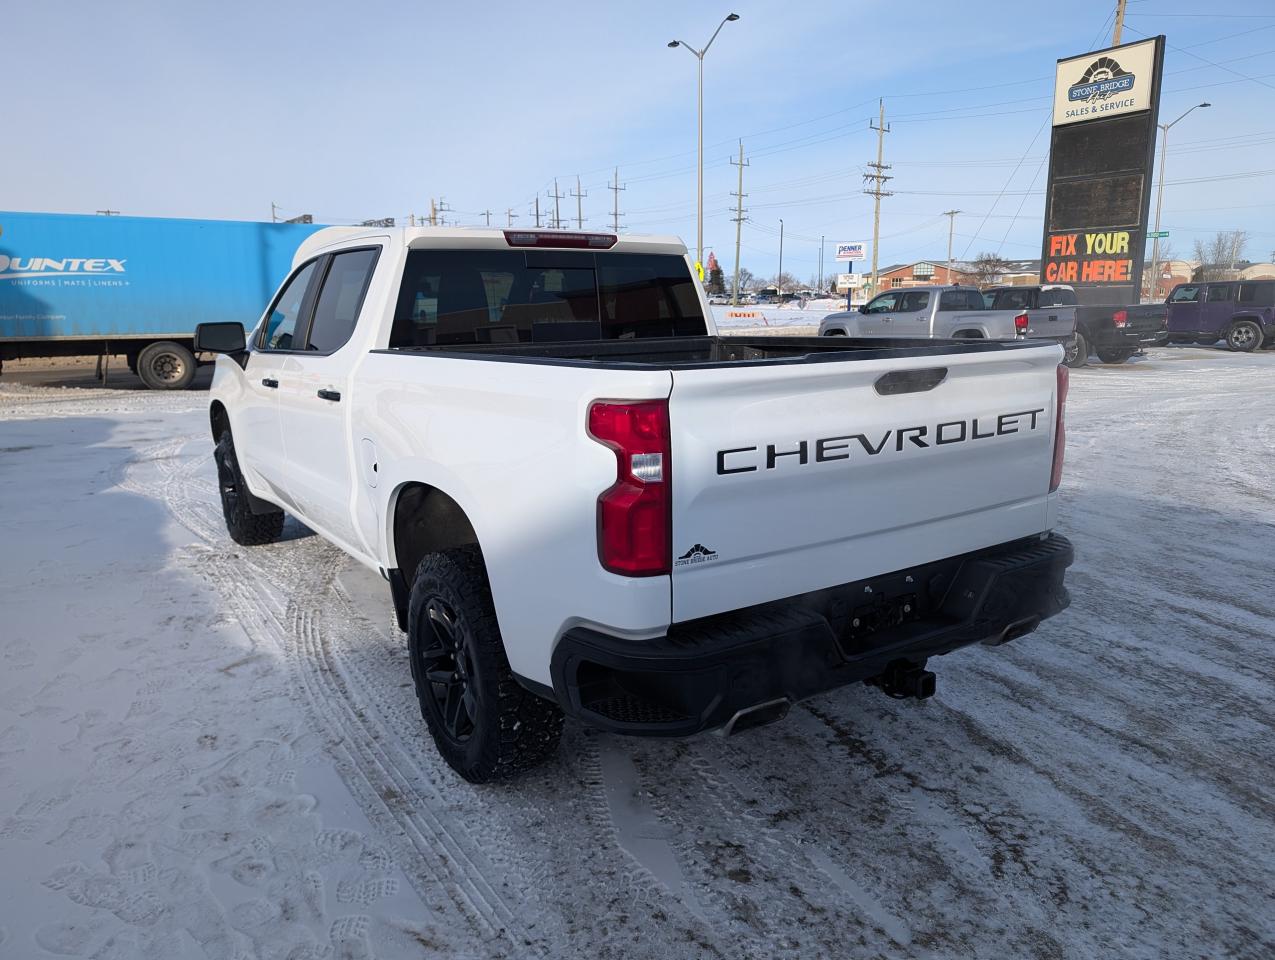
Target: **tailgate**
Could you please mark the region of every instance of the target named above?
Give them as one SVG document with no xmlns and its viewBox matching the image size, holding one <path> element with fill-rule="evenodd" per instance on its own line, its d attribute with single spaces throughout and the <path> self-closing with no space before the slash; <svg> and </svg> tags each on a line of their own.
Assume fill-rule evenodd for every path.
<svg viewBox="0 0 1275 960">
<path fill-rule="evenodd" d="M 672 433 L 673 537 L 673 621 L 683 621 L 866 578 L 1035 534 L 1047 530 L 1058 347 L 1052 344 L 1038 348 L 674 370 L 669 406 Z M 895 392 L 909 372 L 931 383 L 945 370 L 940 383 L 928 389 Z"/>
</svg>

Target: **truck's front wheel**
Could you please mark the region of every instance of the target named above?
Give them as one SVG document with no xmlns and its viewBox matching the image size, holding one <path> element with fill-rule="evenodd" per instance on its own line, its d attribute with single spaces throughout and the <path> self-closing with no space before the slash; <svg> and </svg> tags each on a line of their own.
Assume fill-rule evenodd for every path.
<svg viewBox="0 0 1275 960">
<path fill-rule="evenodd" d="M 408 637 L 411 668 L 421 711 L 441 756 L 463 779 L 476 784 L 507 778 L 542 762 L 556 751 L 564 719 L 556 705 L 522 688 L 513 676 L 505 653 L 490 594 L 482 556 L 476 545 L 427 555 L 418 565 L 411 590 L 408 614 Z"/>
<path fill-rule="evenodd" d="M 137 374 L 146 386 L 151 389 L 179 390 L 188 388 L 193 380 L 196 372 L 196 361 L 190 350 L 180 344 L 169 341 L 161 341 L 149 345 L 138 354 L 135 366 Z"/>
<path fill-rule="evenodd" d="M 250 546 L 267 544 L 277 540 L 282 531 L 284 516 L 282 511 L 271 511 L 264 513 L 254 513 L 249 502 L 249 492 L 238 464 L 230 429 L 225 429 L 220 435 L 214 451 L 214 459 L 217 467 L 219 492 L 226 525 L 231 538 L 238 544 Z"/>
</svg>

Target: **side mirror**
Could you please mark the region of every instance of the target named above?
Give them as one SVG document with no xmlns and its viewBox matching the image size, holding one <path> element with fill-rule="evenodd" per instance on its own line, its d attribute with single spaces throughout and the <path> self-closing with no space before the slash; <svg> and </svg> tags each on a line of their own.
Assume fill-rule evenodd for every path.
<svg viewBox="0 0 1275 960">
<path fill-rule="evenodd" d="M 868 312 L 868 305 L 865 301 L 865 303 L 860 304 L 858 308 L 858 312 L 865 314 Z"/>
<path fill-rule="evenodd" d="M 208 352 L 235 355 L 244 353 L 246 349 L 245 332 L 243 326 L 237 322 L 213 322 L 198 324 L 195 329 L 193 345 L 195 352 Z"/>
</svg>

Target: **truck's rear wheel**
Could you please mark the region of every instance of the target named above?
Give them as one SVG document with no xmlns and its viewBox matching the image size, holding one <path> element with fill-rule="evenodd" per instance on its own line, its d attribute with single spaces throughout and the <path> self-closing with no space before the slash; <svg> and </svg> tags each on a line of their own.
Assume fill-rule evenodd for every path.
<svg viewBox="0 0 1275 960">
<path fill-rule="evenodd" d="M 539 764 L 556 751 L 564 720 L 558 706 L 520 687 L 510 668 L 496 619 L 481 553 L 475 545 L 426 555 L 417 568 L 410 594 L 408 613 L 408 639 L 411 669 L 421 711 L 441 756 L 465 781 L 480 783 L 506 778 Z"/>
<path fill-rule="evenodd" d="M 1137 351 L 1129 348 L 1105 348 L 1099 347 L 1096 352 L 1099 358 L 1104 364 L 1121 364 L 1126 362 Z"/>
<path fill-rule="evenodd" d="M 1076 368 L 1083 367 L 1087 362 L 1089 351 L 1089 345 L 1083 334 L 1077 331 L 1070 342 L 1064 346 L 1064 364 L 1070 368 Z"/>
<path fill-rule="evenodd" d="M 1249 352 L 1258 348 L 1262 344 L 1263 336 L 1260 326 L 1253 321 L 1243 320 L 1232 324 L 1227 333 L 1226 338 L 1227 345 L 1232 351 Z"/>
<path fill-rule="evenodd" d="M 236 458 L 231 432 L 227 429 L 220 434 L 214 452 L 218 476 L 218 484 L 223 513 L 229 534 L 236 543 L 247 546 L 267 544 L 277 540 L 282 531 L 285 516 L 281 510 L 255 514 L 249 505 L 247 488 Z"/>
<path fill-rule="evenodd" d="M 190 350 L 180 344 L 169 341 L 160 341 L 147 346 L 137 355 L 136 372 L 146 386 L 151 389 L 177 390 L 188 388 L 193 380 L 196 372 L 196 361 Z"/>
</svg>

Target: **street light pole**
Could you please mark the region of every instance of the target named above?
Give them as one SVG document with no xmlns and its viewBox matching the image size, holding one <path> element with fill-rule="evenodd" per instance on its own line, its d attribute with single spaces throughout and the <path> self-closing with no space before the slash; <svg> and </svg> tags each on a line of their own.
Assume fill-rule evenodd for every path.
<svg viewBox="0 0 1275 960">
<path fill-rule="evenodd" d="M 697 58 L 698 64 L 697 113 L 698 120 L 697 145 L 697 227 L 696 262 L 697 274 L 703 270 L 703 59 L 725 23 L 740 19 L 738 14 L 732 13 L 725 17 L 703 48 L 698 50 L 683 41 L 675 40 L 668 42 L 668 47 L 673 48 L 681 46 Z"/>
<path fill-rule="evenodd" d="M 1154 300 L 1159 280 L 1159 259 L 1161 215 L 1165 170 L 1167 158 L 1167 134 L 1169 129 L 1188 115 L 1197 108 L 1206 108 L 1212 105 L 1208 102 L 1203 102 L 1191 107 L 1176 119 L 1168 124 L 1158 124 L 1162 137 L 1160 165 L 1157 193 L 1157 199 L 1152 258 L 1151 265 L 1151 292 Z"/>
<path fill-rule="evenodd" d="M 779 268 L 776 280 L 777 291 L 779 304 L 782 305 L 782 286 L 783 278 L 782 261 L 783 253 L 784 221 L 780 217 L 779 254 Z"/>
</svg>

